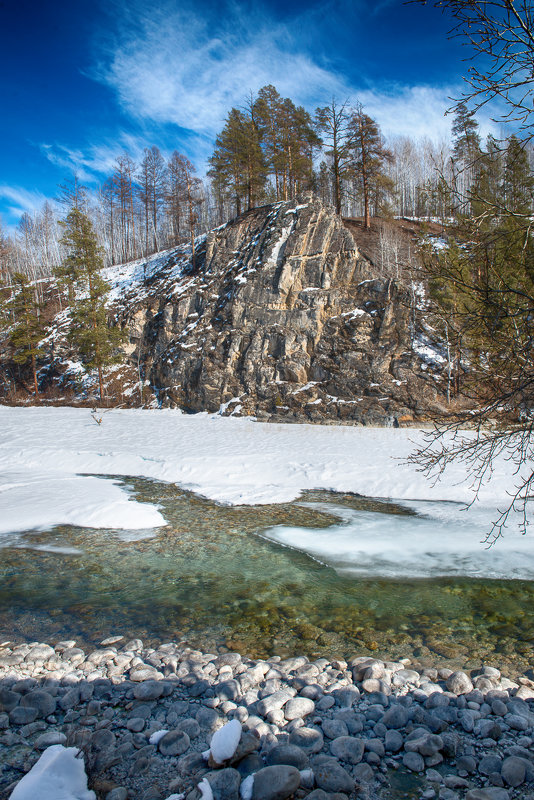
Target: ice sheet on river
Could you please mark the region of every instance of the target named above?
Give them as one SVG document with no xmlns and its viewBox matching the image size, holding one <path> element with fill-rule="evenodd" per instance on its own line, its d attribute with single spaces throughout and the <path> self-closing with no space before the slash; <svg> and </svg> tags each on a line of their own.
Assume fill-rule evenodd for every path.
<svg viewBox="0 0 534 800">
<path fill-rule="evenodd" d="M 466 510 L 464 504 L 451 502 L 411 501 L 400 503 L 416 513 L 412 515 L 398 515 L 350 509 L 334 504 L 305 504 L 340 516 L 340 523 L 326 528 L 305 528 L 278 526 L 266 530 L 262 535 L 281 544 L 307 553 L 320 562 L 333 567 L 341 574 L 360 577 L 423 578 L 446 576 L 460 576 L 511 579 L 534 580 L 534 544 L 531 537 L 521 535 L 518 526 L 512 526 L 495 545 L 488 547 L 484 539 L 491 521 L 488 508 L 477 507 Z"/>
<path fill-rule="evenodd" d="M 233 504 L 261 504 L 293 501 L 306 489 L 326 489 L 406 502 L 422 516 L 393 518 L 380 514 L 358 515 L 350 524 L 321 532 L 279 531 L 273 534 L 279 541 L 303 549 L 321 559 L 326 551 L 339 568 L 357 569 L 382 557 L 384 571 L 417 560 L 418 568 L 450 569 L 451 562 L 472 574 L 474 553 L 485 564 L 481 539 L 500 508 L 509 502 L 507 493 L 517 480 L 512 465 L 502 459 L 498 461 L 490 483 L 483 486 L 476 505 L 460 515 L 458 504 L 473 500 L 463 464 L 454 464 L 435 486 L 403 461 L 423 435 L 415 430 L 276 424 L 262 424 L 250 419 L 229 418 L 211 414 L 186 415 L 176 410 L 115 410 L 102 414 L 102 424 L 97 426 L 88 409 L 0 407 L 0 531 L 6 534 L 64 523 L 94 527 L 146 529 L 166 523 L 157 507 L 130 500 L 127 490 L 108 479 L 89 476 L 106 475 L 138 476 L 169 481 L 218 502 Z M 498 553 L 527 553 L 531 540 L 508 536 L 493 549 Z"/>
</svg>

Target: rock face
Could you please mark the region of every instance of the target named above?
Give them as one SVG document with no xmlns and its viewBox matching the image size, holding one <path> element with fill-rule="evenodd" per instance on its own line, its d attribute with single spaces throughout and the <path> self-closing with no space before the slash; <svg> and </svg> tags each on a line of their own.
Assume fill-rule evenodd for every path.
<svg viewBox="0 0 534 800">
<path fill-rule="evenodd" d="M 418 293 L 381 276 L 359 251 L 354 238 L 340 218 L 309 194 L 295 200 L 255 209 L 209 234 L 198 245 L 194 265 L 179 253 L 146 282 L 141 300 L 122 294 L 117 307 L 132 331 L 129 353 L 154 388 L 162 405 L 175 405 L 192 412 L 207 411 L 292 421 L 342 421 L 359 424 L 397 425 L 434 415 L 442 410 L 440 362 L 445 361 L 438 351 L 430 359 L 418 321 L 421 311 Z M 177 276 L 176 262 L 183 260 Z"/>
</svg>

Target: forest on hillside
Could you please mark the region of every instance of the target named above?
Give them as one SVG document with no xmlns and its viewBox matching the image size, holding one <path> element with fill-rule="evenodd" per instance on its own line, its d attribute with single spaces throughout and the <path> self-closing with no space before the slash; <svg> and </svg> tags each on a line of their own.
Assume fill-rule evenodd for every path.
<svg viewBox="0 0 534 800">
<path fill-rule="evenodd" d="M 405 137 L 383 138 L 378 122 L 366 114 L 362 104 L 332 101 L 312 114 L 279 93 L 274 86 L 264 86 L 240 108 L 231 108 L 216 140 L 205 177 L 198 177 L 203 165 L 193 165 L 185 155 L 176 150 L 166 159 L 157 146 L 147 147 L 139 164 L 127 151 L 117 157 L 113 171 L 97 190 L 84 186 L 76 175 L 67 176 L 54 201 L 45 202 L 40 212 L 24 214 L 15 233 L 9 236 L 0 228 L 0 277 L 9 284 L 11 274 L 22 273 L 32 280 L 50 276 L 65 257 L 62 222 L 73 207 L 85 213 L 91 221 L 106 265 L 126 262 L 188 241 L 194 246 L 194 238 L 253 207 L 295 197 L 300 191 L 311 190 L 345 217 L 360 217 L 368 227 L 371 217 L 408 217 L 448 224 L 476 210 L 478 201 L 501 199 L 504 204 L 517 195 L 521 183 L 523 196 L 531 187 L 534 152 L 529 140 L 513 135 L 505 139 L 481 138 L 476 118 L 464 102 L 459 104 L 451 121 L 451 139 L 438 144 L 427 139 L 415 140 Z"/>
</svg>

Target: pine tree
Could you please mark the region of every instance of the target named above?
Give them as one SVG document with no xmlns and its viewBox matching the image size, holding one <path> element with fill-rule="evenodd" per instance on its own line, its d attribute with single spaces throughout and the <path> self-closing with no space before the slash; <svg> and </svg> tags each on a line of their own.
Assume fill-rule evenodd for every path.
<svg viewBox="0 0 534 800">
<path fill-rule="evenodd" d="M 352 115 L 351 124 L 353 134 L 352 157 L 352 172 L 358 181 L 364 205 L 364 226 L 370 229 L 371 204 L 374 200 L 375 210 L 379 208 L 383 196 L 392 190 L 394 184 L 384 171 L 385 164 L 394 160 L 391 152 L 386 148 L 378 124 L 370 117 L 364 113 L 362 105 L 358 104 Z"/>
<path fill-rule="evenodd" d="M 88 197 L 88 189 L 80 180 L 76 172 L 73 176 L 64 183 L 58 186 L 59 190 L 57 201 L 66 208 L 73 208 L 85 212 L 87 207 Z"/>
<path fill-rule="evenodd" d="M 267 173 L 265 157 L 262 148 L 258 121 L 256 113 L 254 96 L 251 92 L 247 101 L 245 116 L 246 120 L 246 139 L 247 143 L 245 155 L 246 163 L 246 181 L 247 203 L 248 209 L 255 207 L 261 201 L 265 199 Z"/>
<path fill-rule="evenodd" d="M 9 332 L 9 343 L 12 350 L 12 358 L 15 363 L 22 365 L 29 363 L 32 371 L 35 398 L 39 393 L 37 371 L 37 360 L 42 353 L 42 349 L 39 345 L 44 333 L 44 326 L 41 315 L 42 306 L 37 300 L 34 286 L 32 286 L 27 276 L 19 272 L 15 272 L 12 276 L 12 286 L 13 292 L 9 309 L 14 320 Z"/>
<path fill-rule="evenodd" d="M 503 187 L 504 203 L 509 214 L 526 217 L 532 213 L 534 194 L 534 178 L 530 166 L 525 142 L 522 142 L 513 134 L 508 141 L 504 161 Z"/>
<path fill-rule="evenodd" d="M 478 130 L 478 124 L 474 116 L 474 113 L 469 111 L 466 104 L 462 102 L 458 104 L 452 126 L 453 148 L 453 160 L 462 166 L 471 165 L 480 153 L 481 145 L 480 136 Z"/>
<path fill-rule="evenodd" d="M 260 89 L 254 105 L 255 120 L 268 173 L 273 175 L 276 194 L 276 199 L 280 199 L 283 195 L 282 183 L 283 165 L 281 158 L 282 147 L 281 136 L 281 128 L 280 124 L 282 112 L 283 99 L 273 85 L 267 85 Z"/>
<path fill-rule="evenodd" d="M 486 141 L 486 149 L 479 156 L 475 179 L 470 194 L 470 205 L 473 216 L 481 220 L 482 227 L 492 227 L 494 219 L 498 216 L 503 207 L 503 161 L 501 148 L 493 136 L 489 135 Z"/>
<path fill-rule="evenodd" d="M 321 145 L 321 140 L 315 131 L 311 115 L 302 107 L 296 107 L 292 101 L 288 98 L 283 101 L 281 112 L 282 148 L 279 161 L 282 167 L 283 177 L 282 197 L 286 200 L 294 196 L 303 189 L 309 188 L 313 182 L 313 163 L 314 151 Z"/>
<path fill-rule="evenodd" d="M 510 159 L 515 147 L 513 142 L 505 157 L 504 203 L 489 204 L 484 216 L 466 217 L 462 251 L 467 277 L 457 276 L 445 250 L 440 258 L 443 278 L 456 282 L 456 287 L 467 298 L 464 328 L 479 334 L 481 357 L 470 361 L 472 394 L 480 403 L 438 430 L 435 436 L 410 458 L 418 468 L 435 476 L 454 462 L 461 462 L 476 492 L 491 474 L 497 457 L 509 463 L 512 477 L 509 488 L 510 499 L 487 534 L 486 542 L 494 543 L 518 511 L 520 529 L 526 533 L 533 494 L 534 374 L 533 352 L 534 262 L 531 210 L 529 200 L 530 175 L 526 175 L 514 188 L 513 172 L 523 172 L 521 157 Z M 493 0 L 435 0 L 434 4 L 454 20 L 454 34 L 468 49 L 469 68 L 465 75 L 464 107 L 470 104 L 477 109 L 495 100 L 503 124 L 511 123 L 531 140 L 534 115 L 533 97 L 534 23 L 531 0 Z M 473 437 L 450 435 L 462 429 L 467 424 L 476 429 Z M 508 199 L 512 207 L 528 209 L 526 214 L 507 209 Z M 526 188 L 520 185 L 526 177 Z"/>
<path fill-rule="evenodd" d="M 473 112 L 469 111 L 465 103 L 458 103 L 452 126 L 452 162 L 455 187 L 455 192 L 459 199 L 457 212 L 461 214 L 470 213 L 469 196 L 473 186 L 477 180 L 477 173 L 480 165 L 481 151 L 481 142 L 477 123 Z"/>
<path fill-rule="evenodd" d="M 472 215 L 460 215 L 454 233 L 461 246 L 452 241 L 440 256 L 430 259 L 432 292 L 447 329 L 447 341 L 454 341 L 456 389 L 458 391 L 459 353 L 462 348 L 468 353 L 470 369 L 464 380 L 463 392 L 481 404 L 494 406 L 512 404 L 517 408 L 529 401 L 531 350 L 534 332 L 531 319 L 532 299 L 534 295 L 534 244 L 528 228 L 534 197 L 534 181 L 524 145 L 516 136 L 511 136 L 504 151 L 490 136 L 485 152 L 478 156 L 476 179 L 470 197 Z"/>
<path fill-rule="evenodd" d="M 61 271 L 62 276 L 69 276 L 76 291 L 76 300 L 71 309 L 71 326 L 69 337 L 72 344 L 78 348 L 84 362 L 88 367 L 97 369 L 100 401 L 104 402 L 103 368 L 117 361 L 116 350 L 123 336 L 117 327 L 110 328 L 107 321 L 106 302 L 110 288 L 101 275 L 103 263 L 101 254 L 92 225 L 87 216 L 77 209 L 72 208 L 63 224 L 64 232 L 61 242 L 67 252 Z"/>
<path fill-rule="evenodd" d="M 313 158 L 314 152 L 321 142 L 315 130 L 311 116 L 303 107 L 297 107 L 290 98 L 282 98 L 274 86 L 268 85 L 260 89 L 257 98 L 252 107 L 253 116 L 267 173 L 273 176 L 276 198 L 285 200 L 293 196 L 302 188 L 311 186 L 313 182 Z"/>
<path fill-rule="evenodd" d="M 237 216 L 241 213 L 243 205 L 250 209 L 260 196 L 265 184 L 265 171 L 262 152 L 259 143 L 259 135 L 255 123 L 240 110 L 233 108 L 228 115 L 223 129 L 216 139 L 215 150 L 209 161 L 211 166 L 208 174 L 226 197 L 232 198 Z"/>
</svg>

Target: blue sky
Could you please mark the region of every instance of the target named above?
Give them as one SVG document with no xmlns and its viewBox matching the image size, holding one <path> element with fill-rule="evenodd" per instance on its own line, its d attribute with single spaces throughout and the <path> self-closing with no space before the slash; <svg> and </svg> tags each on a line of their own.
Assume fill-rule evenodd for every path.
<svg viewBox="0 0 534 800">
<path fill-rule="evenodd" d="M 449 136 L 450 118 L 443 116 L 452 96 L 460 92 L 465 53 L 458 42 L 446 39 L 450 21 L 436 8 L 394 0 L 308 0 L 270 0 L 266 2 L 149 0 L 0 0 L 0 65 L 3 78 L 0 90 L 0 215 L 5 225 L 14 226 L 23 211 L 35 209 L 57 193 L 57 185 L 76 171 L 87 184 L 95 188 L 110 173 L 114 159 L 125 149 L 136 159 L 147 145 L 157 144 L 165 154 L 176 148 L 186 153 L 203 173 L 216 136 L 230 107 L 242 105 L 247 94 L 268 83 L 311 111 L 331 98 L 360 100 L 369 114 L 377 119 L 386 135 L 402 134 L 440 138 Z"/>
</svg>

